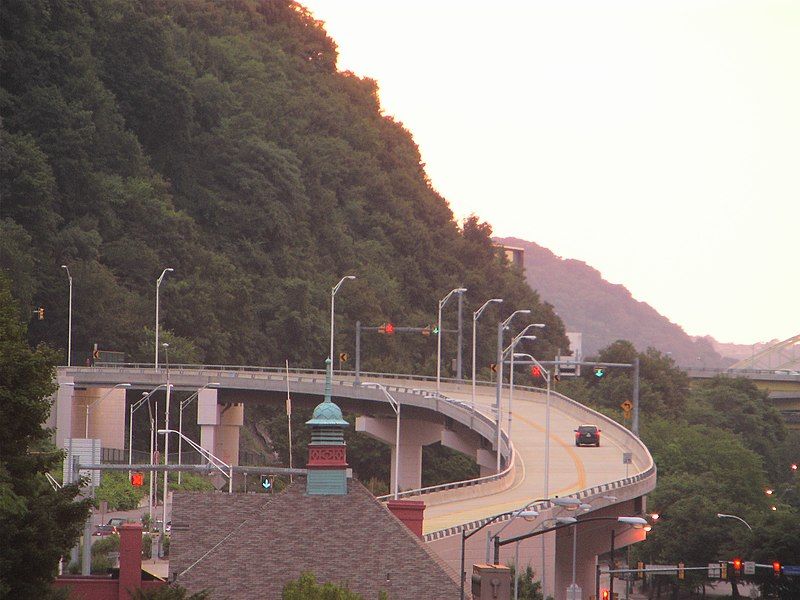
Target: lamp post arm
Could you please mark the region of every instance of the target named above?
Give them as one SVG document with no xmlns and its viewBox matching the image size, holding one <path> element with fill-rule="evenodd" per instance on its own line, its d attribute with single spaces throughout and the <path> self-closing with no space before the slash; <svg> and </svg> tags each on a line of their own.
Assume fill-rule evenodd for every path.
<svg viewBox="0 0 800 600">
<path fill-rule="evenodd" d="M 221 472 L 224 476 L 228 477 L 231 466 L 197 444 L 193 441 L 176 430 L 170 430 L 163 430 L 167 433 L 176 433 L 202 455 L 210 460 L 211 464 Z M 228 469 L 228 471 L 223 470 L 216 462 L 219 463 Z"/>
</svg>

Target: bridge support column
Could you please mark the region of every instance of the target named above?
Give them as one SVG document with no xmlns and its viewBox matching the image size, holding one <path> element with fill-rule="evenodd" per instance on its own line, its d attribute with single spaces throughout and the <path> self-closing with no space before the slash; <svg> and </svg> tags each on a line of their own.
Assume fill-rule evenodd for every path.
<svg viewBox="0 0 800 600">
<path fill-rule="evenodd" d="M 56 380 L 59 386 L 55 394 L 54 402 L 54 406 L 46 425 L 55 429 L 55 443 L 58 448 L 64 448 L 65 442 L 68 438 L 74 437 L 72 431 L 72 421 L 74 402 L 74 387 L 72 378 L 60 377 Z"/>
<path fill-rule="evenodd" d="M 197 406 L 197 422 L 201 430 L 200 446 L 227 463 L 233 465 L 238 465 L 239 453 L 239 440 L 240 428 L 243 423 L 243 405 L 239 403 L 224 405 L 218 404 L 218 390 L 207 388 L 201 390 L 198 395 Z"/>
<path fill-rule="evenodd" d="M 421 487 L 422 459 L 422 447 L 434 443 L 441 441 L 443 425 L 421 420 L 403 419 L 401 415 L 399 457 L 399 479 L 398 486 L 400 490 L 415 489 Z M 356 431 L 363 432 L 372 437 L 391 445 L 392 449 L 390 473 L 390 489 L 394 489 L 394 474 L 395 454 L 398 450 L 395 446 L 396 419 L 392 418 L 382 418 L 359 416 L 356 421 Z"/>
</svg>

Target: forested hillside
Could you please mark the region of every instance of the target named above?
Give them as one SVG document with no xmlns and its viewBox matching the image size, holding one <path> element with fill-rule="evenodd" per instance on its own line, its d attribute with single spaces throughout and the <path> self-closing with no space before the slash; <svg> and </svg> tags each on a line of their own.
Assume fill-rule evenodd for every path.
<svg viewBox="0 0 800 600">
<path fill-rule="evenodd" d="M 0 264 L 11 276 L 14 295 L 27 312 L 44 306 L 46 319 L 30 321 L 29 339 L 66 349 L 68 304 L 67 264 L 74 280 L 73 351 L 85 354 L 95 342 L 101 349 L 123 351 L 129 359 L 152 360 L 156 279 L 165 267 L 171 267 L 159 291 L 163 341 L 170 341 L 170 360 L 227 363 L 319 365 L 327 354 L 330 289 L 345 273 L 359 276 L 337 295 L 337 349 L 352 352 L 354 321 L 421 326 L 435 321 L 438 300 L 456 285 L 468 287 L 465 309 L 473 310 L 489 297 L 504 297 L 503 316 L 518 308 L 533 308 L 532 319 L 548 325 L 535 351 L 545 357 L 566 344 L 561 321 L 493 249 L 490 226 L 473 219 L 457 224 L 446 202 L 430 185 L 411 134 L 398 122 L 381 114 L 375 81 L 336 71 L 336 45 L 303 7 L 291 1 L 113 0 L 5 0 L 0 4 L 2 36 Z M 434 370 L 435 338 L 370 336 L 364 338 L 365 369 Z M 480 364 L 492 362 L 492 335 L 481 335 Z M 446 328 L 455 327 L 455 303 L 445 310 Z M 482 323 L 489 334 L 494 316 Z"/>
<path fill-rule="evenodd" d="M 499 243 L 525 249 L 524 268 L 528 282 L 545 300 L 553 305 L 569 331 L 582 332 L 584 356 L 595 355 L 600 349 L 619 339 L 629 340 L 639 347 L 653 347 L 672 356 L 677 363 L 684 367 L 726 367 L 733 363 L 734 359 L 726 359 L 715 350 L 713 338 L 692 339 L 680 326 L 670 321 L 645 302 L 637 301 L 623 285 L 613 284 L 603 279 L 600 272 L 581 261 L 562 258 L 535 243 L 517 238 L 498 238 Z"/>
</svg>

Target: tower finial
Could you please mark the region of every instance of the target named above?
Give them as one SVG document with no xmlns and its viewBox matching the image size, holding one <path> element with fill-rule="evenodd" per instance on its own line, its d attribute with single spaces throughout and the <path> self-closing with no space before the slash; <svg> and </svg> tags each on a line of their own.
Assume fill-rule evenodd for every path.
<svg viewBox="0 0 800 600">
<path fill-rule="evenodd" d="M 324 394 L 324 402 L 332 402 L 332 360 L 329 356 L 326 361 L 326 376 Z"/>
</svg>

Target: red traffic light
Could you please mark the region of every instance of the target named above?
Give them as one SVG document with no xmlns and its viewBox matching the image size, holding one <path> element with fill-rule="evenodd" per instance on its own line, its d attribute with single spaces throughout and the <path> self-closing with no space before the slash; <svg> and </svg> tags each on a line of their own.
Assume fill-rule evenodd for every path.
<svg viewBox="0 0 800 600">
<path fill-rule="evenodd" d="M 780 577 L 781 573 L 781 564 L 779 561 L 775 561 L 772 563 L 773 573 L 775 577 Z"/>
<path fill-rule="evenodd" d="M 609 590 L 605 589 L 604 588 L 601 592 L 601 600 L 609 600 L 610 598 L 610 594 Z"/>
<path fill-rule="evenodd" d="M 382 334 L 393 335 L 395 331 L 395 326 L 391 323 L 385 323 L 378 327 L 378 332 Z"/>
<path fill-rule="evenodd" d="M 536 378 L 538 378 L 542 375 L 540 367 L 534 364 L 531 368 L 531 375 Z"/>
<path fill-rule="evenodd" d="M 737 575 L 741 573 L 742 567 L 742 560 L 738 558 L 734 558 L 732 562 L 733 562 L 733 564 L 734 570 Z"/>
<path fill-rule="evenodd" d="M 139 472 L 135 472 L 131 474 L 131 484 L 136 487 L 140 487 L 143 485 L 144 477 L 143 473 Z"/>
</svg>

